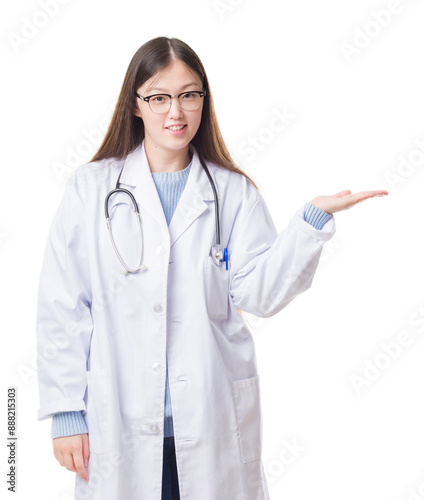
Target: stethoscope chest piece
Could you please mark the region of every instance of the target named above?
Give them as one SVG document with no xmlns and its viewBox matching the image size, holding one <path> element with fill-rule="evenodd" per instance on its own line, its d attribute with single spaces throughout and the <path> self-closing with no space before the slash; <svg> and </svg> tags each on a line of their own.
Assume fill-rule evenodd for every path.
<svg viewBox="0 0 424 500">
<path fill-rule="evenodd" d="M 219 250 L 219 246 L 213 246 L 211 249 L 211 255 L 213 260 L 215 264 L 219 267 L 221 266 L 221 262 L 225 262 L 226 264 L 226 270 L 228 270 L 228 250 L 226 247 L 224 250 L 224 254 Z"/>
<path fill-rule="evenodd" d="M 220 251 L 217 247 L 213 246 L 211 249 L 211 255 L 214 262 L 218 267 L 219 265 L 220 267 L 223 256 L 222 251 Z"/>
</svg>

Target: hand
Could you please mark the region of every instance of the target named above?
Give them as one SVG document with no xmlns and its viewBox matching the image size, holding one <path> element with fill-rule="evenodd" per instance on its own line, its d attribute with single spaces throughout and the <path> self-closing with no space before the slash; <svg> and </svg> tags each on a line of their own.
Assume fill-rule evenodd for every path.
<svg viewBox="0 0 424 500">
<path fill-rule="evenodd" d="M 352 194 L 350 190 L 345 190 L 333 195 L 329 195 L 319 196 L 315 198 L 310 202 L 322 210 L 330 214 L 340 211 L 348 209 L 368 198 L 373 198 L 371 197 L 389 195 L 388 191 L 384 190 L 364 191 Z"/>
<path fill-rule="evenodd" d="M 88 475 L 85 466 L 88 466 L 89 450 L 89 446 L 88 433 L 59 437 L 53 439 L 53 443 L 54 453 L 56 458 L 62 466 L 65 466 L 68 470 L 79 473 L 84 480 L 88 482 Z"/>
</svg>

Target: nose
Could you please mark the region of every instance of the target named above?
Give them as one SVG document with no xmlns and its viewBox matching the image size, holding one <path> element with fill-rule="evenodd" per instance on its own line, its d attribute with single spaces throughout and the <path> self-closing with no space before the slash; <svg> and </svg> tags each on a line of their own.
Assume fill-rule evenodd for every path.
<svg viewBox="0 0 424 500">
<path fill-rule="evenodd" d="M 179 101 L 177 97 L 173 97 L 171 100 L 171 106 L 169 110 L 169 117 L 174 118 L 179 118 L 182 114 L 182 109 L 181 109 Z"/>
</svg>

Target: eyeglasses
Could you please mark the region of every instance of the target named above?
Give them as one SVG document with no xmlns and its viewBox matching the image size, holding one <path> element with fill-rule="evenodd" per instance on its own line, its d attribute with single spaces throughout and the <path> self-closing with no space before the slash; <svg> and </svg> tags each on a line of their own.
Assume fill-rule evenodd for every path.
<svg viewBox="0 0 424 500">
<path fill-rule="evenodd" d="M 157 94 L 146 97 L 143 97 L 136 93 L 137 97 L 144 101 L 148 102 L 150 108 L 153 112 L 158 114 L 167 113 L 171 106 L 171 102 L 172 98 L 177 97 L 181 108 L 186 111 L 193 111 L 199 108 L 202 98 L 206 95 L 206 91 L 192 91 L 188 92 L 184 92 L 177 95 L 163 94 Z"/>
</svg>

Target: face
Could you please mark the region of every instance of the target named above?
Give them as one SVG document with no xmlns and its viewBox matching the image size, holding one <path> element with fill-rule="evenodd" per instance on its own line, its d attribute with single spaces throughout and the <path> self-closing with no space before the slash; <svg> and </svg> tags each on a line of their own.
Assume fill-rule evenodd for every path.
<svg viewBox="0 0 424 500">
<path fill-rule="evenodd" d="M 171 106 L 168 112 L 161 114 L 154 113 L 150 108 L 149 103 L 137 97 L 137 110 L 133 113 L 143 120 L 145 132 L 145 141 L 157 148 L 176 151 L 187 147 L 199 128 L 202 113 L 204 96 L 198 109 L 188 111 L 181 109 L 178 98 L 171 99 Z M 174 95 L 188 91 L 200 91 L 204 90 L 200 79 L 194 72 L 190 71 L 186 65 L 180 61 L 175 61 L 159 74 L 155 75 L 135 91 L 143 97 L 163 93 Z M 168 127 L 179 124 L 184 125 L 183 131 L 173 132 Z"/>
</svg>

